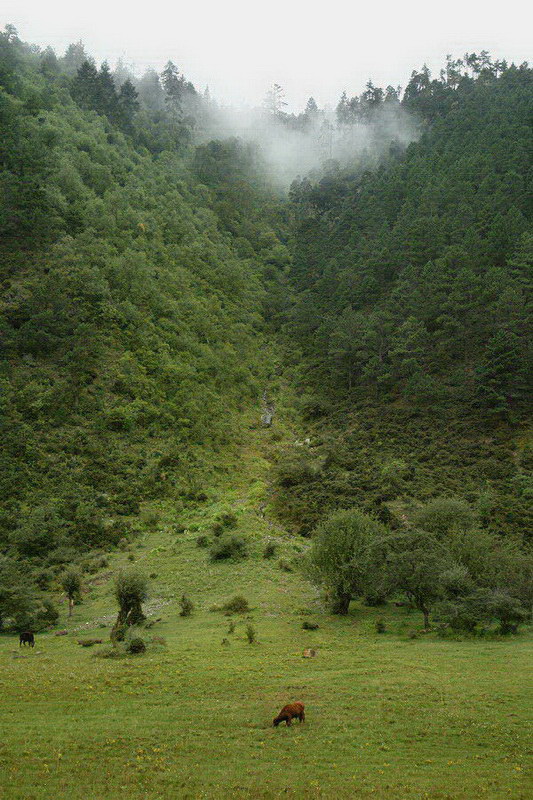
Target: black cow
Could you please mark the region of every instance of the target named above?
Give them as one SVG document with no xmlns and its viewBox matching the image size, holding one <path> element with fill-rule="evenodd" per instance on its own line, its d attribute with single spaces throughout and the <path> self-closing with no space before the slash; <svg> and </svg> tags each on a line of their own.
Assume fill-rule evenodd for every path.
<svg viewBox="0 0 533 800">
<path fill-rule="evenodd" d="M 27 631 L 20 633 L 19 642 L 19 647 L 27 644 L 33 648 L 35 643 L 34 637 L 34 633 Z"/>
</svg>

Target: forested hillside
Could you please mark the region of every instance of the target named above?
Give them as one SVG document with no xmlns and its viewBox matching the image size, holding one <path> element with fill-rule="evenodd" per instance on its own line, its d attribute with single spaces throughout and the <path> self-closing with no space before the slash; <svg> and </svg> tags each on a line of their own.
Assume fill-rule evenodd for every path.
<svg viewBox="0 0 533 800">
<path fill-rule="evenodd" d="M 311 446 L 283 452 L 278 471 L 279 507 L 307 532 L 328 507 L 361 505 L 394 526 L 419 502 L 436 495 L 457 495 L 476 505 L 485 525 L 501 533 L 522 536 L 530 532 L 531 450 L 525 425 L 532 366 L 528 322 L 533 254 L 533 70 L 492 62 L 484 55 L 450 63 L 439 79 L 432 80 L 427 70 L 414 74 L 403 96 L 402 108 L 419 120 L 424 135 L 405 149 L 393 145 L 376 170 L 333 168 L 320 180 L 298 179 L 290 191 L 294 224 L 294 259 L 291 272 L 296 297 L 285 327 L 292 374 L 305 394 L 301 402 Z M 349 109 L 361 114 L 361 101 L 343 98 L 337 109 L 345 126 Z"/>
<path fill-rule="evenodd" d="M 359 97 L 342 96 L 334 117 L 310 99 L 303 114 L 285 113 L 280 87 L 275 86 L 259 119 L 278 147 L 306 141 L 309 152 L 323 153 L 323 163 L 282 192 L 273 166 L 252 140 L 211 138 L 220 121 L 219 110 L 169 62 L 160 75 L 150 70 L 138 80 L 120 63 L 113 73 L 105 62 L 99 68 L 78 42 L 62 56 L 22 43 L 9 25 L 0 40 L 0 143 L 2 295 L 1 324 L 2 436 L 0 546 L 10 567 L 27 563 L 67 564 L 80 550 L 117 544 L 134 526 L 143 501 L 168 498 L 176 507 L 202 502 L 225 455 L 244 436 L 243 411 L 260 409 L 260 398 L 273 367 L 265 353 L 277 352 L 276 370 L 294 398 L 303 442 L 278 447 L 274 498 L 279 516 L 306 535 L 330 509 L 357 506 L 396 528 L 421 504 L 434 496 L 457 496 L 473 505 L 485 528 L 521 539 L 530 528 L 530 452 L 525 425 L 531 358 L 527 334 L 527 298 L 533 254 L 532 69 L 491 61 L 487 54 L 449 62 L 438 80 L 416 71 L 405 90 L 368 85 Z M 282 161 L 285 174 L 293 158 L 288 149 Z"/>
<path fill-rule="evenodd" d="M 13 555 L 65 563 L 77 548 L 112 545 L 126 534 L 144 499 L 165 496 L 182 503 L 203 498 L 221 449 L 239 440 L 241 410 L 264 389 L 261 347 L 263 333 L 264 267 L 287 259 L 267 209 L 272 196 L 266 192 L 260 159 L 254 149 L 232 140 L 211 158 L 191 144 L 192 132 L 201 117 L 201 98 L 171 63 L 152 87 L 136 89 L 128 78 L 118 87 L 105 62 L 99 70 L 78 43 L 61 59 L 23 44 L 9 27 L 0 39 L 1 184 L 2 332 L 2 436 L 0 548 Z M 215 165 L 224 164 L 225 201 Z"/>
</svg>

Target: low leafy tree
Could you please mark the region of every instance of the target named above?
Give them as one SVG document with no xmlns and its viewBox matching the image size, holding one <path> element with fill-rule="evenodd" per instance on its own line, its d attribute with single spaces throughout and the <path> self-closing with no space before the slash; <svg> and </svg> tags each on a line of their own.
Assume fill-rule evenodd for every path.
<svg viewBox="0 0 533 800">
<path fill-rule="evenodd" d="M 142 609 L 142 603 L 147 599 L 148 593 L 148 587 L 147 582 L 144 576 L 136 572 L 123 572 L 118 575 L 115 582 L 115 596 L 119 606 L 119 611 L 116 622 L 111 633 L 112 641 L 116 638 L 115 634 L 120 631 L 126 626 L 128 627 L 142 623 L 146 618 Z"/>
<path fill-rule="evenodd" d="M 360 511 L 354 509 L 332 513 L 315 531 L 311 550 L 307 559 L 305 570 L 314 583 L 325 588 L 331 598 L 331 609 L 333 613 L 347 614 L 351 600 L 356 597 L 365 595 L 371 590 L 376 578 L 375 545 L 388 534 L 385 526 Z"/>
<path fill-rule="evenodd" d="M 387 571 L 390 589 L 403 592 L 423 615 L 425 630 L 429 629 L 429 618 L 432 607 L 444 597 L 446 576 L 454 566 L 448 553 L 443 544 L 429 533 L 412 530 L 390 537 L 388 542 Z"/>
<path fill-rule="evenodd" d="M 75 601 L 80 598 L 82 581 L 80 572 L 76 568 L 71 568 L 61 575 L 61 585 L 68 599 L 69 611 L 69 617 L 72 616 L 73 609 Z"/>
</svg>

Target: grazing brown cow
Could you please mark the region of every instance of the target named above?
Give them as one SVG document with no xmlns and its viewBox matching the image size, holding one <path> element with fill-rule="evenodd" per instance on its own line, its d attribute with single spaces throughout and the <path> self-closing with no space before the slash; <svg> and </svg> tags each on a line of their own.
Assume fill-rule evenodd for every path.
<svg viewBox="0 0 533 800">
<path fill-rule="evenodd" d="M 301 723 L 305 720 L 304 704 L 297 702 L 296 703 L 288 704 L 283 707 L 277 717 L 272 721 L 275 728 L 282 722 L 285 721 L 287 726 L 290 726 L 293 718 L 298 718 Z"/>
<path fill-rule="evenodd" d="M 21 632 L 19 638 L 19 647 L 27 644 L 33 648 L 35 643 L 34 638 L 34 634 L 31 632 Z"/>
</svg>

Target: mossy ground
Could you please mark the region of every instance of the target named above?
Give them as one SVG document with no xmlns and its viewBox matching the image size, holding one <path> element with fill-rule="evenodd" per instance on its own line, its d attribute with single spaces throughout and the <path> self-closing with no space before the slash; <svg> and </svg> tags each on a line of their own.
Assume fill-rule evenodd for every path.
<svg viewBox="0 0 533 800">
<path fill-rule="evenodd" d="M 389 798 L 528 798 L 532 787 L 527 778 L 528 708 L 527 682 L 531 660 L 531 638 L 527 631 L 514 638 L 489 641 L 446 641 L 431 635 L 410 639 L 407 632 L 421 629 L 419 614 L 391 605 L 376 610 L 356 605 L 348 618 L 334 618 L 323 609 L 318 593 L 295 572 L 281 570 L 279 561 L 294 561 L 306 544 L 279 528 L 268 514 L 268 468 L 257 442 L 271 434 L 258 431 L 254 447 L 243 452 L 239 470 L 205 504 L 176 519 L 171 507 L 159 506 L 160 520 L 134 542 L 129 552 L 114 552 L 102 572 L 90 577 L 90 589 L 68 622 L 66 605 L 58 627 L 69 627 L 71 635 L 56 637 L 53 632 L 38 635 L 35 648 L 20 651 L 15 637 L 0 637 L 0 799 L 96 798 Z M 115 609 L 112 593 L 112 573 L 125 566 L 135 566 L 152 576 L 151 616 L 163 619 L 145 634 L 165 637 L 167 643 L 142 655 L 116 659 L 93 658 L 95 649 L 76 645 L 80 627 L 85 635 L 107 638 Z M 219 512 L 230 507 L 238 517 L 237 531 L 250 541 L 250 557 L 240 562 L 209 563 L 207 549 L 196 547 L 197 536 L 207 532 Z M 284 703 L 295 700 L 306 703 L 307 722 L 274 729 L 271 721 Z M 236 631 L 228 634 L 229 618 L 211 608 L 238 593 L 247 597 L 252 610 L 248 616 L 234 616 Z M 196 605 L 192 618 L 179 617 L 179 599 L 184 591 Z M 280 548 L 271 560 L 262 557 L 265 544 L 274 539 Z M 251 621 L 257 631 L 258 643 L 248 645 L 244 628 Z M 317 631 L 302 630 L 305 618 L 319 623 Z M 376 619 L 384 619 L 388 631 L 375 633 Z M 315 658 L 302 658 L 307 646 L 317 650 Z M 176 532 L 175 523 L 183 523 L 186 531 Z"/>
</svg>

